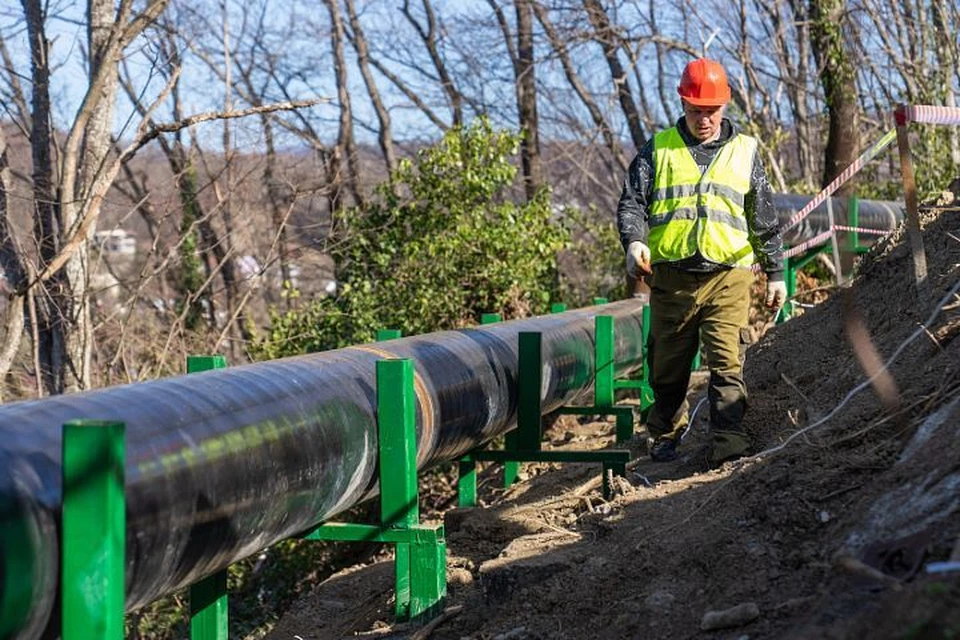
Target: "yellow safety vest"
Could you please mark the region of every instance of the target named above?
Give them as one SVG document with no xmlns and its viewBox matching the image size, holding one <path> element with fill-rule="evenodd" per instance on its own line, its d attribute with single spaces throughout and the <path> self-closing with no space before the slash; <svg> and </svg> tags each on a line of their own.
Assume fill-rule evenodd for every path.
<svg viewBox="0 0 960 640">
<path fill-rule="evenodd" d="M 702 174 L 677 127 L 657 133 L 654 139 L 654 162 L 655 172 L 652 198 L 648 208 L 649 242 L 652 263 L 679 261 L 692 256 L 699 250 L 704 257 L 716 263 L 739 267 L 750 267 L 755 260 L 744 210 L 745 195 L 749 192 L 757 140 L 750 136 L 738 134 L 721 147 L 707 170 Z"/>
</svg>

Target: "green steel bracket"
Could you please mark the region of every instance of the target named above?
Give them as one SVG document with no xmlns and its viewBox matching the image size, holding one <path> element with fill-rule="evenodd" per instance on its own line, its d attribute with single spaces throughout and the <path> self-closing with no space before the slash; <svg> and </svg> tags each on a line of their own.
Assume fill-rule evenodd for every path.
<svg viewBox="0 0 960 640">
<path fill-rule="evenodd" d="M 516 459 L 515 455 L 519 453 L 523 455 L 522 462 L 583 462 L 588 463 L 605 462 L 626 464 L 630 459 L 630 452 L 626 450 L 605 450 L 563 451 L 553 450 L 549 451 L 539 450 L 530 451 L 526 450 L 518 452 L 503 450 L 484 450 L 469 453 L 463 458 L 478 461 L 485 461 L 502 462 Z"/>
<path fill-rule="evenodd" d="M 609 302 L 608 298 L 604 297 L 594 297 L 592 300 L 593 305 L 601 305 L 606 304 Z"/>
<path fill-rule="evenodd" d="M 854 228 L 859 228 L 859 198 L 855 195 L 851 195 L 848 202 L 847 215 L 848 225 Z M 859 241 L 859 233 L 855 231 L 848 232 L 848 250 L 859 254 L 861 247 Z"/>
<path fill-rule="evenodd" d="M 419 523 L 416 453 L 414 374 L 412 359 L 387 359 L 376 362 L 378 434 L 381 525 L 331 523 L 318 526 L 301 536 L 308 540 L 367 541 L 394 543 L 396 550 L 395 574 L 396 590 L 395 616 L 399 620 L 426 621 L 440 611 L 446 596 L 446 549 L 443 525 L 426 526 Z"/>
<path fill-rule="evenodd" d="M 796 293 L 796 278 L 798 273 L 819 254 L 827 250 L 830 245 L 822 245 L 811 249 L 802 255 L 792 260 L 788 258 L 784 261 L 787 292 L 787 300 L 777 318 L 778 325 L 792 317 L 795 309 L 792 300 Z M 872 247 L 861 245 L 858 231 L 848 231 L 846 235 L 846 250 L 858 255 L 868 253 Z M 859 217 L 860 201 L 856 195 L 850 195 L 847 215 L 848 225 L 854 228 L 859 228 Z"/>
<path fill-rule="evenodd" d="M 616 443 L 621 444 L 633 438 L 634 422 L 633 408 L 628 405 L 617 405 L 615 401 L 615 392 L 619 389 L 633 389 L 639 391 L 641 415 L 645 415 L 653 401 L 651 389 L 646 379 L 646 369 L 644 365 L 642 379 L 617 379 L 615 371 L 615 330 L 613 317 L 608 315 L 598 315 L 595 319 L 595 363 L 594 405 L 584 407 L 563 407 L 558 412 L 562 414 L 589 415 L 614 415 L 616 420 Z"/>
<path fill-rule="evenodd" d="M 551 303 L 550 313 L 561 313 L 567 311 L 567 305 L 564 303 Z"/>
<path fill-rule="evenodd" d="M 34 584 L 25 577 L 37 575 L 34 554 L 27 551 L 30 547 L 33 537 L 32 528 L 26 517 L 9 517 L 5 514 L 0 519 L 0 539 L 3 543 L 0 547 L 0 565 L 3 569 L 0 573 L 0 593 L 4 594 L 0 600 L 0 638 L 12 638 L 26 625 L 34 594 Z"/>
<path fill-rule="evenodd" d="M 796 258 L 787 258 L 784 260 L 785 274 L 785 280 L 787 291 L 787 300 L 784 304 L 782 311 L 777 315 L 777 325 L 785 322 L 793 315 L 794 309 L 794 304 L 792 300 L 796 293 L 796 278 L 798 273 L 819 254 L 829 249 L 831 245 L 827 244 L 812 248 Z"/>
<path fill-rule="evenodd" d="M 473 464 L 477 461 L 491 461 L 505 463 L 504 486 L 511 486 L 517 479 L 516 473 L 507 473 L 506 463 L 533 462 L 552 462 L 603 463 L 603 492 L 607 498 L 613 493 L 609 483 L 610 470 L 615 475 L 625 475 L 625 467 L 630 457 L 630 452 L 626 450 L 554 451 L 543 451 L 541 447 L 542 433 L 541 425 L 542 417 L 541 391 L 543 370 L 542 363 L 542 341 L 540 332 L 521 332 L 519 336 L 518 389 L 518 408 L 517 427 L 506 434 L 504 449 L 499 451 L 475 450 L 460 460 L 462 464 Z M 602 411 L 609 412 L 614 407 L 607 405 Z M 471 494 L 475 497 L 475 485 Z M 461 498 L 461 507 L 466 502 Z"/>
<path fill-rule="evenodd" d="M 61 640 L 85 640 L 92 638 L 107 640 L 122 640 L 124 631 L 125 508 L 124 483 L 125 423 L 88 420 L 74 420 L 63 425 L 62 440 L 62 480 L 61 607 Z"/>
<path fill-rule="evenodd" d="M 227 569 L 222 569 L 190 586 L 189 596 L 190 606 L 190 640 L 228 640 L 228 610 Z M 186 366 L 188 374 L 227 368 L 227 363 L 224 355 L 207 355 L 205 356 L 188 356 Z"/>
<path fill-rule="evenodd" d="M 379 342 L 387 341 L 400 338 L 402 335 L 401 330 L 397 329 L 381 329 L 376 332 L 376 341 Z"/>
</svg>

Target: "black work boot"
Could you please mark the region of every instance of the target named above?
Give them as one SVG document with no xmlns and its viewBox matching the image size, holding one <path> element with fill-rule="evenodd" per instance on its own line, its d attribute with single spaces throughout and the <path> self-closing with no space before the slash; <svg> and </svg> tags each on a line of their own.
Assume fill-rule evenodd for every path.
<svg viewBox="0 0 960 640">
<path fill-rule="evenodd" d="M 713 430 L 713 448 L 711 454 L 711 466 L 716 467 L 722 466 L 726 462 L 735 460 L 748 455 L 751 447 L 751 443 L 747 434 L 741 431 L 723 430 Z"/>
<path fill-rule="evenodd" d="M 650 449 L 650 459 L 656 462 L 668 462 L 676 460 L 678 456 L 677 449 L 677 441 L 667 438 L 661 438 L 655 442 Z"/>
</svg>

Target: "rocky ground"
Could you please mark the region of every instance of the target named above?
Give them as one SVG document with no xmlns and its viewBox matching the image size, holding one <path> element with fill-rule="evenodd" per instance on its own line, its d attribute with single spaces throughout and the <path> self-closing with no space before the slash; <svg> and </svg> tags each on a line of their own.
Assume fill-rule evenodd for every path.
<svg viewBox="0 0 960 640">
<path fill-rule="evenodd" d="M 924 237 L 929 274 L 926 293 L 917 294 L 908 242 L 899 236 L 879 244 L 865 259 L 854 285 L 799 317 L 770 330 L 748 353 L 745 372 L 751 395 L 747 424 L 759 454 L 712 471 L 706 467 L 708 437 L 705 411 L 700 411 L 675 463 L 652 464 L 638 445 L 638 457 L 612 501 L 600 497 L 596 465 L 526 465 L 522 482 L 507 490 L 498 489 L 499 471 L 485 470 L 481 508 L 446 511 L 449 592 L 446 613 L 426 627 L 392 623 L 392 566 L 388 557 L 338 573 L 300 601 L 267 637 L 276 640 L 358 637 L 508 640 L 570 638 L 751 638 L 947 639 L 960 637 L 960 569 L 947 563 L 960 561 L 960 339 L 960 207 L 948 201 L 945 207 L 926 215 Z M 612 424 L 564 418 L 547 433 L 551 447 L 598 448 L 612 442 Z M 690 392 L 695 405 L 703 395 L 702 373 Z"/>
</svg>

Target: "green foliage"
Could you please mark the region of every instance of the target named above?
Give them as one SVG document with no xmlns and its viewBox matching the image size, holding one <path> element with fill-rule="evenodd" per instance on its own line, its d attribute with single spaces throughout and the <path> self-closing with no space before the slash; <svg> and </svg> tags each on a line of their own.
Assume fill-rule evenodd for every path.
<svg viewBox="0 0 960 640">
<path fill-rule="evenodd" d="M 185 307 L 190 307 L 184 319 L 184 327 L 189 330 L 196 329 L 202 321 L 202 307 L 198 294 L 204 282 L 200 259 L 197 252 L 198 246 L 198 238 L 196 226 L 199 218 L 199 207 L 197 202 L 196 173 L 191 165 L 179 178 L 181 206 L 183 211 L 180 229 L 181 242 L 179 246 L 180 266 L 177 285 L 181 295 L 177 305 L 177 314 L 182 313 Z"/>
<path fill-rule="evenodd" d="M 467 127 L 450 130 L 438 144 L 421 150 L 413 161 L 404 160 L 389 182 L 378 188 L 376 197 L 362 209 L 350 209 L 339 214 L 337 224 L 344 234 L 334 254 L 340 285 L 339 297 L 314 300 L 292 311 L 272 313 L 269 333 L 253 346 L 253 356 L 265 359 L 340 347 L 372 340 L 378 328 L 396 328 L 408 335 L 475 324 L 481 312 L 498 311 L 511 318 L 544 311 L 556 292 L 558 252 L 567 246 L 569 234 L 551 215 L 549 192 L 542 189 L 530 203 L 516 204 L 505 195 L 517 173 L 510 160 L 518 151 L 519 137 L 509 132 L 495 131 L 484 118 Z"/>
<path fill-rule="evenodd" d="M 922 202 L 940 194 L 957 176 L 958 168 L 952 161 L 950 146 L 950 126 L 911 124 L 911 130 L 916 132 L 911 141 L 911 151 L 913 159 L 919 200 Z"/>
<path fill-rule="evenodd" d="M 923 202 L 939 195 L 957 176 L 957 167 L 952 161 L 950 145 L 951 128 L 946 126 L 925 125 L 913 123 L 909 126 L 910 131 L 911 157 L 913 162 L 919 200 Z M 904 201 L 904 195 L 897 146 L 894 142 L 878 159 L 866 164 L 856 177 L 857 193 L 861 198 L 868 199 Z"/>
<path fill-rule="evenodd" d="M 589 212 L 567 207 L 564 212 L 564 219 L 568 221 L 572 230 L 572 245 L 563 260 L 563 276 L 560 281 L 561 299 L 574 307 L 590 305 L 594 297 L 604 297 L 611 301 L 622 297 L 624 282 L 624 257 L 613 215 L 600 216 L 593 208 Z"/>
</svg>

